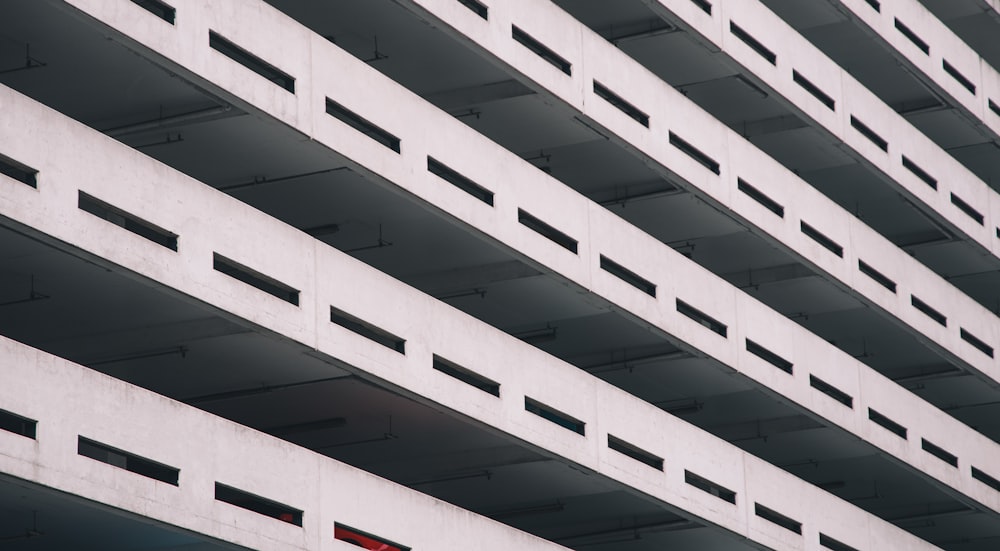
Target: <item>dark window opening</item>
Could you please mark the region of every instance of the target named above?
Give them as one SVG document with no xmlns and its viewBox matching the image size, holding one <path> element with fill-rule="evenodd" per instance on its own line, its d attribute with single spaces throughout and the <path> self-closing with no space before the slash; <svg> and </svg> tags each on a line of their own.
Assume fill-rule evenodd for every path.
<svg viewBox="0 0 1000 551">
<path fill-rule="evenodd" d="M 525 396 L 525 410 L 564 428 L 584 436 L 585 434 L 585 423 L 581 421 L 538 402 Z"/>
<path fill-rule="evenodd" d="M 374 551 L 410 551 L 411 548 L 398 544 L 366 532 L 361 531 L 338 523 L 336 523 L 334 529 L 334 539 L 353 544 L 364 549 Z"/>
<path fill-rule="evenodd" d="M 265 61 L 241 48 L 232 42 L 213 31 L 210 31 L 210 47 L 277 85 L 294 94 L 295 90 L 295 79 L 291 76 Z"/>
<path fill-rule="evenodd" d="M 175 24 L 175 9 L 167 4 L 158 0 L 132 0 L 132 2 L 138 5 L 147 11 L 155 15 L 165 21 L 171 24 Z"/>
<path fill-rule="evenodd" d="M 800 221 L 800 231 L 804 234 L 812 239 L 825 248 L 839 257 L 843 257 L 843 247 L 808 224 L 804 221 Z"/>
<path fill-rule="evenodd" d="M 963 328 L 960 328 L 960 337 L 965 341 L 970 344 L 978 350 L 993 359 L 994 355 L 993 348 L 980 339 L 976 337 Z"/>
<path fill-rule="evenodd" d="M 172 467 L 105 445 L 95 441 L 79 436 L 78 441 L 78 454 L 146 477 L 177 486 L 179 478 L 179 469 Z"/>
<path fill-rule="evenodd" d="M 760 517 L 768 521 L 797 534 L 801 534 L 802 527 L 801 523 L 779 513 L 758 503 L 755 503 L 755 514 Z"/>
<path fill-rule="evenodd" d="M 958 467 L 958 458 L 954 455 L 927 440 L 922 438 L 921 441 L 921 446 L 923 450 L 954 467 Z"/>
<path fill-rule="evenodd" d="M 608 447 L 613 450 L 660 471 L 663 471 L 663 466 L 664 460 L 657 456 L 613 436 L 608 434 Z"/>
<path fill-rule="evenodd" d="M 686 483 L 727 502 L 734 504 L 736 503 L 736 493 L 733 491 L 689 471 L 685 470 L 685 481 Z"/>
<path fill-rule="evenodd" d="M 942 63 L 943 69 L 947 73 L 972 94 L 975 95 L 976 91 L 976 86 L 967 78 L 963 75 L 953 66 L 943 58 Z"/>
<path fill-rule="evenodd" d="M 37 188 L 37 177 L 38 171 L 4 156 L 0 156 L 0 173 L 5 175 L 31 187 Z"/>
<path fill-rule="evenodd" d="M 656 285 L 633 272 L 609 259 L 603 255 L 600 255 L 600 267 L 623 281 L 645 293 L 653 297 L 656 297 Z"/>
<path fill-rule="evenodd" d="M 78 208 L 93 215 L 112 223 L 152 242 L 174 251 L 178 250 L 177 235 L 91 196 L 82 191 L 78 191 Z"/>
<path fill-rule="evenodd" d="M 676 310 L 682 314 L 723 337 L 727 337 L 727 326 L 681 300 L 677 298 L 676 303 Z"/>
<path fill-rule="evenodd" d="M 458 0 L 458 2 L 467 8 L 475 13 L 484 20 L 488 18 L 488 7 L 480 2 L 476 0 Z"/>
<path fill-rule="evenodd" d="M 918 298 L 914 295 L 911 294 L 911 304 L 912 306 L 926 315 L 942 326 L 947 326 L 947 317 Z"/>
<path fill-rule="evenodd" d="M 995 114 L 999 116 L 1000 116 L 1000 105 L 999 105 L 991 99 L 989 99 L 988 102 L 988 106 L 991 111 Z"/>
<path fill-rule="evenodd" d="M 557 244 L 575 254 L 577 253 L 578 242 L 569 236 L 521 209 L 518 209 L 518 222 Z"/>
<path fill-rule="evenodd" d="M 866 3 L 873 8 L 876 12 L 880 12 L 880 2 L 877 0 L 865 0 Z"/>
<path fill-rule="evenodd" d="M 937 189 L 937 180 L 917 165 L 914 162 L 904 155 L 902 158 L 902 165 L 910 171 L 933 189 Z"/>
<path fill-rule="evenodd" d="M 299 306 L 299 291 L 287 285 L 253 270 L 214 252 L 213 268 L 218 271 L 293 305 Z"/>
<path fill-rule="evenodd" d="M 929 45 L 919 37 L 910 29 L 897 18 L 894 18 L 894 25 L 897 30 L 906 37 L 924 53 L 924 54 L 929 55 Z"/>
<path fill-rule="evenodd" d="M 215 499 L 250 511 L 301 527 L 303 512 L 283 504 L 254 495 L 216 482 L 215 487 Z"/>
<path fill-rule="evenodd" d="M 500 384 L 449 361 L 434 354 L 433 359 L 432 367 L 436 370 L 483 391 L 498 397 L 500 396 Z"/>
<path fill-rule="evenodd" d="M 37 421 L 13 413 L 5 410 L 0 409 L 0 429 L 9 432 L 32 439 L 36 439 L 36 433 Z"/>
<path fill-rule="evenodd" d="M 880 413 L 870 408 L 869 407 L 868 412 L 869 419 L 873 422 L 902 438 L 907 440 L 907 428 L 892 420 Z"/>
<path fill-rule="evenodd" d="M 1000 492 L 1000 480 L 997 479 L 987 474 L 983 471 L 973 466 L 971 469 L 971 474 L 973 478 L 985 484 L 995 490 Z"/>
<path fill-rule="evenodd" d="M 819 533 L 819 542 L 821 546 L 834 551 L 858 551 L 856 548 L 849 546 L 822 533 Z M 870 3 L 873 0 L 869 0 Z"/>
<path fill-rule="evenodd" d="M 631 118 L 648 128 L 649 126 L 649 119 L 648 115 L 610 90 L 606 87 L 594 80 L 593 85 L 593 90 L 595 94 L 608 102 Z"/>
<path fill-rule="evenodd" d="M 692 2 L 708 15 L 712 15 L 712 4 L 707 0 L 692 0 Z"/>
<path fill-rule="evenodd" d="M 793 363 L 787 360 L 749 339 L 745 339 L 746 350 L 752 354 L 762 359 L 785 372 L 791 374 L 793 373 Z"/>
<path fill-rule="evenodd" d="M 743 29 L 731 21 L 730 24 L 730 32 L 746 44 L 765 59 L 772 65 L 776 65 L 776 54 L 766 47 Z"/>
<path fill-rule="evenodd" d="M 720 174 L 720 167 L 719 163 L 672 132 L 669 132 L 669 143 L 680 150 L 699 163 L 717 175 Z"/>
<path fill-rule="evenodd" d="M 494 194 L 490 191 L 434 159 L 428 156 L 427 161 L 427 170 L 435 175 L 490 206 L 494 205 Z"/>
<path fill-rule="evenodd" d="M 969 204 L 953 193 L 951 193 L 950 196 L 951 203 L 968 216 L 974 220 L 980 225 L 984 225 L 984 216 Z"/>
<path fill-rule="evenodd" d="M 571 63 L 517 27 L 512 25 L 512 38 L 540 57 L 566 74 L 571 76 Z"/>
<path fill-rule="evenodd" d="M 894 293 L 896 293 L 897 286 L 895 282 L 860 259 L 858 261 L 858 269 L 863 273 L 887 289 Z"/>
<path fill-rule="evenodd" d="M 848 394 L 818 378 L 813 375 L 810 375 L 810 386 L 830 397 L 847 407 L 853 409 L 853 398 Z"/>
<path fill-rule="evenodd" d="M 331 322 L 383 346 L 391 349 L 401 354 L 405 354 L 405 340 L 398 337 L 378 327 L 335 308 L 331 306 L 330 311 L 330 320 Z"/>
<path fill-rule="evenodd" d="M 783 218 L 784 211 L 784 207 L 751 185 L 741 178 L 738 178 L 737 184 L 739 190 L 753 199 L 778 216 Z"/>
<path fill-rule="evenodd" d="M 886 152 L 888 151 L 888 142 L 872 130 L 866 125 L 854 116 L 850 116 L 850 125 L 882 150 Z"/>
<path fill-rule="evenodd" d="M 831 110 L 835 110 L 835 103 L 834 99 L 825 93 L 810 81 L 793 69 L 793 81 L 798 84 Z"/>
<path fill-rule="evenodd" d="M 329 98 L 326 98 L 326 113 L 330 115 L 386 147 L 398 153 L 400 152 L 400 139 L 389 133 Z"/>
</svg>

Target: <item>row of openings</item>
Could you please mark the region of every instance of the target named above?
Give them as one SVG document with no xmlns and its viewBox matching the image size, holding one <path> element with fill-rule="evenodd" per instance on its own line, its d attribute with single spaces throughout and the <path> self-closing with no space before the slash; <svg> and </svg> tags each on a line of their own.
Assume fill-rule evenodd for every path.
<svg viewBox="0 0 1000 551">
<path fill-rule="evenodd" d="M 894 17 L 894 26 L 898 32 L 908 39 L 913 44 L 926 55 L 930 55 L 930 45 L 925 41 L 899 19 Z M 976 96 L 976 87 L 974 83 L 964 75 L 955 67 L 945 59 L 942 58 L 942 66 L 943 70 L 971 94 Z"/>
</svg>

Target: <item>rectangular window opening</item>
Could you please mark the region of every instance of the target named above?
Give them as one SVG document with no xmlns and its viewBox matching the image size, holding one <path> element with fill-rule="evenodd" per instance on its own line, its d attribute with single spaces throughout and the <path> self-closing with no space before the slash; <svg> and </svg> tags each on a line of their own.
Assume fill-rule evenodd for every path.
<svg viewBox="0 0 1000 551">
<path fill-rule="evenodd" d="M 822 547 L 835 551 L 859 551 L 855 548 L 847 545 L 820 532 L 819 537 L 819 542 Z"/>
<path fill-rule="evenodd" d="M 216 482 L 215 487 L 215 499 L 253 512 L 301 527 L 303 512 L 283 504 L 254 495 Z"/>
<path fill-rule="evenodd" d="M 593 90 L 595 94 L 608 102 L 631 118 L 648 128 L 649 126 L 649 119 L 648 115 L 625 100 L 597 81 L 593 81 Z"/>
<path fill-rule="evenodd" d="M 218 254 L 214 252 L 213 268 L 218 271 L 293 305 L 299 306 L 299 291 L 291 287 Z"/>
<path fill-rule="evenodd" d="M 78 208 L 93 215 L 112 223 L 152 242 L 174 251 L 178 251 L 178 236 L 175 234 L 104 202 L 82 191 L 78 191 Z"/>
<path fill-rule="evenodd" d="M 870 420 L 875 423 L 905 440 L 907 439 L 907 428 L 892 420 L 871 408 L 868 408 L 868 415 Z"/>
<path fill-rule="evenodd" d="M 167 4 L 158 0 L 132 0 L 132 2 L 138 5 L 147 11 L 155 15 L 165 21 L 171 24 L 175 24 L 175 16 L 176 10 Z"/>
<path fill-rule="evenodd" d="M 942 448 L 925 439 L 921 438 L 921 446 L 923 450 L 950 465 L 957 468 L 958 466 L 958 457 L 948 452 Z"/>
<path fill-rule="evenodd" d="M 411 548 L 395 543 L 370 533 L 364 532 L 335 522 L 334 533 L 334 538 L 337 540 L 347 542 L 365 549 L 384 551 L 410 551 Z"/>
<path fill-rule="evenodd" d="M 0 409 L 0 429 L 9 432 L 32 439 L 36 439 L 36 433 L 37 421 Z"/>
<path fill-rule="evenodd" d="M 585 423 L 572 417 L 525 396 L 525 410 L 564 428 L 581 435 L 585 435 Z"/>
<path fill-rule="evenodd" d="M 947 317 L 935 309 L 931 307 L 916 296 L 911 294 L 911 305 L 932 319 L 939 324 L 946 327 L 947 325 Z"/>
<path fill-rule="evenodd" d="M 736 503 L 736 494 L 735 492 L 687 470 L 685 470 L 685 482 L 688 484 L 727 502 L 734 504 Z"/>
<path fill-rule="evenodd" d="M 500 396 L 500 384 L 434 354 L 433 359 L 432 368 L 478 389 L 498 397 Z"/>
<path fill-rule="evenodd" d="M 863 273 L 887 289 L 894 293 L 896 293 L 897 284 L 892 280 L 863 261 L 859 259 L 858 262 L 858 269 Z"/>
<path fill-rule="evenodd" d="M 31 187 L 37 188 L 37 177 L 38 171 L 11 159 L 7 157 L 0 155 L 0 173 L 5 175 Z"/>
<path fill-rule="evenodd" d="M 613 436 L 608 434 L 608 447 L 613 450 L 660 471 L 663 471 L 663 466 L 664 460 L 661 458 Z"/>
<path fill-rule="evenodd" d="M 391 134 L 350 110 L 329 98 L 326 98 L 326 113 L 397 153 L 400 153 L 400 139 Z"/>
<path fill-rule="evenodd" d="M 746 44 L 765 59 L 772 65 L 776 65 L 776 54 L 769 49 L 739 26 L 730 20 L 730 32 Z"/>
<path fill-rule="evenodd" d="M 475 13 L 484 20 L 488 20 L 488 7 L 480 2 L 476 0 L 458 0 L 458 2 L 470 10 Z"/>
<path fill-rule="evenodd" d="M 656 285 L 633 272 L 609 259 L 603 255 L 600 255 L 600 267 L 615 276 L 632 286 L 653 297 L 656 297 Z"/>
<path fill-rule="evenodd" d="M 179 469 L 162 464 L 122 450 L 108 446 L 79 435 L 78 440 L 78 454 L 146 477 L 177 486 L 179 478 Z"/>
<path fill-rule="evenodd" d="M 727 337 L 727 326 L 679 299 L 676 299 L 676 310 L 680 313 L 700 324 L 723 337 Z"/>
<path fill-rule="evenodd" d="M 960 328 L 960 337 L 978 350 L 993 359 L 994 355 L 993 348 L 980 339 L 973 335 L 963 328 Z"/>
<path fill-rule="evenodd" d="M 953 66 L 946 60 L 942 59 L 942 66 L 946 73 L 947 73 L 972 94 L 975 95 L 976 91 L 976 85 L 963 75 Z"/>
<path fill-rule="evenodd" d="M 930 46 L 897 18 L 894 18 L 894 25 L 897 30 L 906 37 L 926 55 L 929 55 Z"/>
<path fill-rule="evenodd" d="M 770 522 L 797 534 L 802 534 L 802 524 L 797 521 L 779 513 L 758 503 L 755 503 L 755 514 L 760 517 Z"/>
<path fill-rule="evenodd" d="M 853 409 L 853 398 L 848 394 L 811 374 L 810 376 L 810 386 L 830 397 L 847 407 Z"/>
<path fill-rule="evenodd" d="M 886 152 L 888 151 L 888 142 L 872 130 L 866 125 L 854 116 L 850 116 L 850 120 L 851 126 L 877 146 L 882 150 Z"/>
<path fill-rule="evenodd" d="M 783 218 L 784 212 L 784 207 L 751 185 L 741 178 L 738 178 L 738 190 L 742 192 L 765 207 L 773 213 Z"/>
<path fill-rule="evenodd" d="M 214 31 L 210 31 L 210 47 L 277 85 L 294 94 L 295 90 L 295 79 L 291 76 L 238 46 Z"/>
<path fill-rule="evenodd" d="M 875 10 L 875 11 L 880 13 L 880 2 L 877 0 L 865 0 L 866 3 Z"/>
<path fill-rule="evenodd" d="M 521 209 L 518 209 L 518 222 L 573 253 L 577 255 L 578 246 L 578 242 L 574 239 Z"/>
<path fill-rule="evenodd" d="M 330 320 L 331 322 L 383 346 L 391 349 L 401 354 L 405 354 L 405 340 L 398 337 L 378 327 L 331 306 L 330 311 Z"/>
<path fill-rule="evenodd" d="M 953 193 L 951 193 L 950 196 L 951 203 L 968 216 L 974 220 L 980 225 L 984 225 L 984 215 L 978 211 L 962 199 Z"/>
<path fill-rule="evenodd" d="M 669 132 L 669 143 L 680 150 L 711 171 L 716 174 L 720 174 L 720 167 L 719 163 L 672 132 Z"/>
<path fill-rule="evenodd" d="M 988 101 L 988 106 L 991 111 L 998 116 L 1000 116 L 1000 105 L 997 104 L 994 100 L 990 99 Z"/>
<path fill-rule="evenodd" d="M 516 26 L 512 26 L 512 38 L 540 57 L 566 74 L 571 76 L 571 63 L 520 29 Z"/>
<path fill-rule="evenodd" d="M 431 157 L 427 157 L 427 170 L 435 175 L 490 206 L 494 206 L 494 193 L 458 173 Z"/>
<path fill-rule="evenodd" d="M 746 350 L 752 354 L 764 360 L 774 366 L 789 374 L 793 374 L 793 363 L 786 360 L 780 356 L 749 339 L 745 339 Z"/>
<path fill-rule="evenodd" d="M 793 81 L 798 84 L 831 110 L 835 110 L 835 100 L 824 92 L 814 84 L 803 76 L 797 71 L 793 70 Z"/>
<path fill-rule="evenodd" d="M 825 248 L 839 257 L 843 257 L 843 247 L 808 224 L 804 221 L 800 221 L 800 231 L 804 234 L 812 239 Z"/>
<path fill-rule="evenodd" d="M 712 4 L 707 0 L 691 0 L 692 2 L 708 15 L 712 15 Z"/>
<path fill-rule="evenodd" d="M 997 479 L 987 474 L 983 471 L 973 466 L 971 469 L 971 474 L 973 478 L 985 484 L 995 490 L 1000 492 L 1000 480 Z"/>
<path fill-rule="evenodd" d="M 937 180 L 917 165 L 914 162 L 904 155 L 902 158 L 902 165 L 910 171 L 933 189 L 937 189 Z"/>
</svg>

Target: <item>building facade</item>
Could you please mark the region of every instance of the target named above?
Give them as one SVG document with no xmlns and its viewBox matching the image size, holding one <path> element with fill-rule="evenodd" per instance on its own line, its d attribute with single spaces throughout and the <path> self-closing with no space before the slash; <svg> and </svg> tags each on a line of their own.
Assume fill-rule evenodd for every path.
<svg viewBox="0 0 1000 551">
<path fill-rule="evenodd" d="M 994 550 L 1000 543 L 1000 23 L 999 0 L 13 0 L 0 5 L 0 542 L 13 550 L 458 550 Z"/>
</svg>

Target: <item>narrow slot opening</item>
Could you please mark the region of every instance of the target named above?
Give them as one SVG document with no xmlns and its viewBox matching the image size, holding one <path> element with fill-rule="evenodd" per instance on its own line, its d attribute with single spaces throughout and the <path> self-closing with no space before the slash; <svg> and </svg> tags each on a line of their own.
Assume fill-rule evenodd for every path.
<svg viewBox="0 0 1000 551">
<path fill-rule="evenodd" d="M 995 490 L 1000 492 L 1000 480 L 997 479 L 987 474 L 981 470 L 973 466 L 971 469 L 971 474 L 973 478 L 985 484 Z"/>
<path fill-rule="evenodd" d="M 999 105 L 991 99 L 989 99 L 988 102 L 988 106 L 991 111 L 998 116 L 1000 116 L 1000 105 Z"/>
<path fill-rule="evenodd" d="M 797 534 L 801 534 L 802 527 L 801 523 L 792 519 L 758 503 L 755 503 L 755 515 L 764 519 L 770 522 Z"/>
<path fill-rule="evenodd" d="M 993 348 L 980 339 L 976 337 L 963 328 L 960 328 L 960 337 L 978 350 L 993 359 L 994 355 Z"/>
<path fill-rule="evenodd" d="M 36 433 L 37 421 L 0 409 L 0 429 L 9 432 L 32 439 L 36 439 Z"/>
<path fill-rule="evenodd" d="M 366 532 L 361 531 L 335 522 L 334 533 L 334 538 L 360 547 L 366 549 L 384 551 L 410 551 L 411 548 L 398 544 Z"/>
<path fill-rule="evenodd" d="M 669 143 L 686 154 L 711 171 L 716 174 L 720 174 L 720 167 L 719 163 L 672 132 L 669 132 Z"/>
<path fill-rule="evenodd" d="M 946 73 L 947 73 L 972 94 L 975 95 L 976 91 L 976 86 L 967 78 L 963 75 L 953 66 L 946 60 L 942 59 L 942 66 Z"/>
<path fill-rule="evenodd" d="M 152 242 L 174 251 L 178 250 L 177 235 L 100 200 L 82 191 L 78 191 L 78 208 L 93 215 L 112 223 Z"/>
<path fill-rule="evenodd" d="M 581 435 L 585 435 L 585 423 L 572 417 L 525 396 L 525 410 L 564 428 Z"/>
<path fill-rule="evenodd" d="M 865 0 L 865 2 L 877 12 L 880 12 L 880 2 L 877 0 Z"/>
<path fill-rule="evenodd" d="M 887 289 L 894 293 L 896 293 L 897 286 L 895 282 L 860 259 L 858 261 L 858 269 L 863 273 Z"/>
<path fill-rule="evenodd" d="M 830 110 L 835 110 L 835 100 L 825 93 L 810 81 L 804 77 L 797 71 L 793 70 L 793 80 L 822 103 Z"/>
<path fill-rule="evenodd" d="M 330 115 L 386 147 L 400 154 L 400 139 L 389 133 L 329 98 L 326 98 L 326 113 Z"/>
<path fill-rule="evenodd" d="M 810 386 L 830 397 L 847 407 L 853 409 L 853 398 L 848 394 L 811 374 L 810 376 Z"/>
<path fill-rule="evenodd" d="M 214 31 L 209 31 L 210 47 L 277 85 L 294 94 L 295 90 L 295 79 L 291 76 L 238 46 Z"/>
<path fill-rule="evenodd" d="M 679 299 L 676 299 L 676 310 L 682 314 L 723 337 L 727 337 L 727 326 Z"/>
<path fill-rule="evenodd" d="M 361 336 L 373 341 L 383 346 L 391 349 L 401 354 L 405 354 L 405 340 L 398 337 L 378 327 L 331 306 L 330 311 L 330 321 Z"/>
<path fill-rule="evenodd" d="M 741 178 L 738 178 L 738 189 L 745 194 L 775 214 L 782 218 L 784 214 L 784 207 Z"/>
<path fill-rule="evenodd" d="M 904 155 L 902 158 L 902 165 L 928 185 L 933 189 L 937 189 L 937 180 L 917 165 L 914 162 Z"/>
<path fill-rule="evenodd" d="M 475 13 L 484 20 L 488 20 L 488 7 L 481 3 L 476 0 L 458 0 L 458 2 L 467 8 Z"/>
<path fill-rule="evenodd" d="M 462 190 L 490 206 L 494 206 L 494 193 L 458 173 L 431 157 L 427 157 L 427 170 L 433 174 Z"/>
<path fill-rule="evenodd" d="M 603 255 L 600 255 L 600 267 L 623 281 L 645 293 L 653 297 L 656 297 L 656 285 L 633 272 L 609 259 Z"/>
<path fill-rule="evenodd" d="M 179 469 L 174 468 L 110 446 L 79 436 L 78 441 L 78 454 L 146 477 L 177 486 L 179 478 Z"/>
<path fill-rule="evenodd" d="M 950 193 L 950 199 L 951 203 L 968 216 L 974 220 L 980 225 L 984 225 L 984 216 L 969 204 L 953 193 Z"/>
<path fill-rule="evenodd" d="M 924 53 L 924 54 L 929 55 L 929 45 L 919 37 L 910 29 L 897 18 L 894 18 L 894 25 L 897 30 L 906 37 Z"/>
<path fill-rule="evenodd" d="M 213 252 L 213 268 L 218 271 L 293 305 L 299 306 L 299 291 L 291 287 L 229 259 Z"/>
<path fill-rule="evenodd" d="M 5 175 L 31 187 L 37 188 L 37 177 L 38 171 L 11 159 L 7 157 L 0 155 L 0 173 Z"/>
<path fill-rule="evenodd" d="M 905 440 L 907 439 L 907 428 L 892 420 L 871 408 L 868 408 L 868 415 L 870 420 L 875 423 Z"/>
<path fill-rule="evenodd" d="M 132 0 L 132 2 L 138 5 L 147 11 L 155 15 L 165 21 L 171 24 L 175 24 L 175 9 L 167 4 L 158 0 Z"/>
<path fill-rule="evenodd" d="M 712 4 L 707 0 L 691 0 L 692 2 L 708 15 L 712 15 Z"/>
<path fill-rule="evenodd" d="M 571 76 L 571 63 L 520 29 L 516 26 L 512 26 L 512 38 L 519 43 L 540 57 L 566 74 Z"/>
<path fill-rule="evenodd" d="M 578 242 L 574 239 L 521 209 L 518 209 L 518 222 L 557 244 L 575 254 L 577 253 Z"/>
<path fill-rule="evenodd" d="M 436 370 L 485 392 L 500 397 L 500 384 L 434 354 L 433 359 L 432 367 Z"/>
<path fill-rule="evenodd" d="M 752 354 L 764 360 L 774 366 L 789 374 L 793 374 L 793 363 L 786 360 L 780 356 L 749 339 L 745 339 L 746 350 Z"/>
<path fill-rule="evenodd" d="M 849 546 L 822 533 L 819 533 L 819 542 L 821 546 L 834 551 L 858 551 L 856 548 Z M 873 0 L 869 0 L 870 3 Z"/>
<path fill-rule="evenodd" d="M 888 142 L 872 130 L 866 125 L 854 116 L 850 116 L 850 125 L 882 150 L 886 152 L 888 151 Z"/>
<path fill-rule="evenodd" d="M 921 446 L 923 450 L 950 465 L 957 468 L 958 466 L 958 457 L 948 452 L 942 448 L 925 439 L 921 438 Z"/>
<path fill-rule="evenodd" d="M 253 512 L 301 527 L 303 512 L 283 504 L 254 495 L 220 483 L 215 482 L 215 499 Z"/>
<path fill-rule="evenodd" d="M 772 65 L 776 65 L 776 54 L 769 49 L 739 26 L 731 21 L 730 24 L 730 32 L 746 44 L 765 59 Z"/>
<path fill-rule="evenodd" d="M 663 472 L 663 466 L 664 460 L 659 457 L 609 434 L 607 444 L 609 448 L 655 469 Z"/>
<path fill-rule="evenodd" d="M 648 128 L 649 126 L 649 119 L 648 115 L 625 100 L 597 81 L 593 81 L 593 90 L 595 94 L 608 102 L 631 118 Z"/>
<path fill-rule="evenodd" d="M 939 324 L 946 327 L 947 325 L 947 317 L 935 309 L 931 307 L 916 296 L 911 294 L 911 305 L 918 310 L 926 315 Z"/>
<path fill-rule="evenodd" d="M 688 484 L 727 502 L 734 504 L 736 503 L 736 494 L 735 492 L 687 470 L 685 470 L 685 482 Z"/>
<path fill-rule="evenodd" d="M 839 257 L 843 257 L 843 247 L 808 224 L 804 221 L 800 221 L 800 231 L 804 234 L 812 239 L 825 248 Z"/>
</svg>

